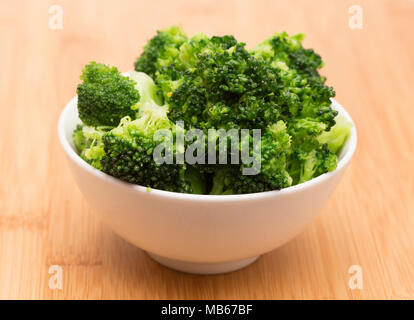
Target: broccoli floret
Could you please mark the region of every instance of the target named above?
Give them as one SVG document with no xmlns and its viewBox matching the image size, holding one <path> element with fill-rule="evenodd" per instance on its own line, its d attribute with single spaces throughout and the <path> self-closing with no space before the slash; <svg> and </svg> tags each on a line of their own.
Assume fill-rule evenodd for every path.
<svg viewBox="0 0 414 320">
<path fill-rule="evenodd" d="M 165 124 L 164 119 L 158 118 L 162 113 L 159 109 L 152 113 L 147 108 L 137 120 L 132 121 L 128 118 L 122 119 L 120 125 L 103 136 L 104 149 L 106 154 L 101 161 L 103 171 L 115 177 L 125 181 L 157 189 L 180 192 L 191 192 L 192 190 L 185 178 L 185 165 L 167 164 L 159 164 L 155 162 L 153 156 L 154 150 L 161 141 L 155 141 L 153 138 L 153 133 Z M 154 106 L 154 108 L 161 108 L 161 106 Z M 169 128 L 168 124 L 164 128 Z"/>
<path fill-rule="evenodd" d="M 136 120 L 132 121 L 127 118 L 122 119 L 120 126 L 112 130 L 103 136 L 104 149 L 106 154 L 101 161 L 103 171 L 115 177 L 128 182 L 157 189 L 179 192 L 190 193 L 195 193 L 204 192 L 199 187 L 193 177 L 186 175 L 186 165 L 172 164 L 158 164 L 154 159 L 154 151 L 158 144 L 166 140 L 155 141 L 152 134 L 156 128 L 149 128 L 154 125 L 156 126 L 163 123 L 163 120 L 152 118 L 160 113 L 157 111 L 150 115 L 144 114 Z M 170 149 L 174 157 L 176 152 L 174 144 L 171 142 L 172 149 Z M 148 116 L 143 122 L 142 118 Z"/>
<path fill-rule="evenodd" d="M 73 141 L 73 142 L 78 153 L 80 154 L 84 149 L 87 145 L 87 142 L 85 137 L 83 134 L 83 125 L 79 124 L 78 124 L 75 129 L 72 135 Z"/>
<path fill-rule="evenodd" d="M 352 125 L 344 116 L 339 116 L 335 118 L 336 123 L 329 131 L 325 131 L 317 138 L 322 145 L 326 143 L 330 151 L 338 155 L 349 136 Z"/>
<path fill-rule="evenodd" d="M 255 156 L 260 157 L 260 169 L 258 173 L 253 175 L 244 175 L 243 170 L 253 165 L 246 166 L 245 164 L 237 165 L 230 164 L 226 165 L 220 165 L 214 170 L 213 183 L 210 194 L 238 194 L 260 192 L 281 189 L 292 185 L 292 179 L 286 169 L 287 159 L 291 144 L 291 138 L 287 131 L 286 124 L 281 120 L 276 123 L 269 126 L 261 137 L 260 153 L 254 150 L 250 150 L 250 156 Z M 248 137 L 250 141 L 252 137 Z"/>
<path fill-rule="evenodd" d="M 326 145 L 322 145 L 322 146 L 307 153 L 298 153 L 297 155 L 300 162 L 300 174 L 298 183 L 306 182 L 324 173 L 331 171 L 335 169 L 337 165 L 337 159 L 336 155 L 329 150 Z"/>
<path fill-rule="evenodd" d="M 291 122 L 288 128 L 288 131 L 292 138 L 292 147 L 289 155 L 287 164 L 288 170 L 293 180 L 293 184 L 301 183 L 309 180 L 324 173 L 334 170 L 337 164 L 337 156 L 329 150 L 326 144 L 319 143 L 318 137 L 326 131 L 326 124 L 315 119 L 309 118 L 305 118 L 303 119 L 297 119 Z"/>
<path fill-rule="evenodd" d="M 237 175 L 239 174 L 238 169 L 236 166 L 229 165 L 229 166 L 222 165 L 217 167 L 219 168 L 215 170 L 212 182 L 212 186 L 209 193 L 211 195 L 225 195 L 234 194 L 233 188 L 234 186 L 233 184 L 236 179 Z"/>
<path fill-rule="evenodd" d="M 119 126 L 104 134 L 102 138 L 105 154 L 101 161 L 103 171 L 115 177 L 128 182 L 162 190 L 191 193 L 202 192 L 201 185 L 196 185 L 195 174 L 186 174 L 186 164 L 159 164 L 154 160 L 154 151 L 160 143 L 165 142 L 169 149 L 164 152 L 171 152 L 174 158 L 177 151 L 173 140 L 167 141 L 169 139 L 173 139 L 174 135 L 162 137 L 156 141 L 153 137 L 157 130 L 168 129 L 175 130 L 167 115 L 168 106 L 162 106 L 157 103 L 156 86 L 147 74 L 134 72 L 129 76 L 137 82 L 136 86 L 141 93 L 141 99 L 133 108 L 137 113 L 137 119 L 133 120 L 129 117 L 124 117 L 121 121 Z"/>
<path fill-rule="evenodd" d="M 78 152 L 82 159 L 91 164 L 94 168 L 98 169 L 102 169 L 101 160 L 105 154 L 102 141 L 102 137 L 108 129 L 107 127 L 100 127 L 96 128 L 83 125 L 77 125 L 77 126 L 73 133 L 73 141 Z"/>
<path fill-rule="evenodd" d="M 83 123 L 89 126 L 110 126 L 114 127 L 118 125 L 121 118 L 126 116 L 135 117 L 135 112 L 130 108 L 139 101 L 140 97 L 138 90 L 134 87 L 135 82 L 128 77 L 123 76 L 118 72 L 117 68 L 94 62 L 92 62 L 84 67 L 81 77 L 82 83 L 78 85 L 77 89 L 78 99 L 78 108 L 79 116 Z"/>
<path fill-rule="evenodd" d="M 323 62 L 320 56 L 311 49 L 304 49 L 301 43 L 305 35 L 300 34 L 290 37 L 284 32 L 282 33 L 277 33 L 249 51 L 254 57 L 264 60 L 272 66 L 283 82 L 283 88 L 278 102 L 283 105 L 287 105 L 290 113 L 287 117 L 313 117 L 326 124 L 328 129 L 335 124 L 334 118 L 338 113 L 331 108 L 331 100 L 335 95 L 334 90 L 330 87 L 324 85 L 326 78 L 320 76 L 318 70 L 323 66 Z"/>
<path fill-rule="evenodd" d="M 115 177 L 128 182 L 157 189 L 179 192 L 192 193 L 191 185 L 187 183 L 185 176 L 185 165 L 167 164 L 157 164 L 153 158 L 153 151 L 157 144 L 153 139 L 132 132 L 128 138 L 121 136 L 117 136 L 112 132 L 105 135 L 103 139 L 106 155 L 102 160 L 103 171 Z"/>
<path fill-rule="evenodd" d="M 187 39 L 187 37 L 181 28 L 176 26 L 174 26 L 164 30 L 158 31 L 156 36 L 154 37 L 145 45 L 144 50 L 140 57 L 135 61 L 135 70 L 145 73 L 154 79 L 156 71 L 160 69 L 161 67 L 170 65 L 179 56 L 179 48 Z"/>
<path fill-rule="evenodd" d="M 192 193 L 197 194 L 205 194 L 206 192 L 206 185 L 205 176 L 194 166 L 187 166 L 185 173 L 185 180 L 189 183 L 191 187 Z"/>
<path fill-rule="evenodd" d="M 256 175 L 251 176 L 240 174 L 234 183 L 234 189 L 236 193 L 248 193 L 268 191 L 281 189 L 292 185 L 292 179 L 286 167 L 287 163 L 287 158 L 290 151 L 291 143 L 291 138 L 288 133 L 286 123 L 280 119 L 278 122 L 269 126 L 261 137 L 261 150 L 260 154 L 261 160 L 261 165 L 260 172 Z M 241 165 L 242 169 L 245 165 Z"/>
<path fill-rule="evenodd" d="M 174 121 L 179 119 L 184 121 L 187 127 L 191 126 L 203 129 L 214 128 L 248 128 L 252 127 L 265 128 L 269 123 L 277 121 L 282 111 L 275 99 L 279 89 L 278 76 L 266 62 L 256 60 L 245 48 L 245 44 L 238 42 L 233 36 L 213 37 L 209 38 L 203 35 L 197 35 L 180 47 L 180 55 L 172 65 L 160 69 L 156 74 L 156 82 L 160 85 L 165 100 L 170 106 L 169 118 Z"/>
<path fill-rule="evenodd" d="M 311 49 L 304 49 L 302 46 L 303 34 L 298 34 L 290 37 L 285 31 L 281 33 L 277 33 L 252 49 L 250 51 L 254 56 L 262 58 L 270 63 L 273 67 L 277 67 L 283 69 L 289 68 L 295 70 L 300 75 L 309 81 L 321 84 L 325 83 L 325 78 L 319 75 L 318 71 L 324 64 L 320 56 Z"/>
<path fill-rule="evenodd" d="M 268 182 L 269 189 L 267 190 L 279 189 L 290 186 L 292 184 L 292 180 L 286 168 L 287 155 L 290 151 L 291 145 L 291 137 L 288 133 L 286 123 L 280 119 L 278 122 L 269 126 L 263 136 L 261 142 L 262 145 L 261 150 L 261 172 L 258 174 L 264 176 Z"/>
</svg>

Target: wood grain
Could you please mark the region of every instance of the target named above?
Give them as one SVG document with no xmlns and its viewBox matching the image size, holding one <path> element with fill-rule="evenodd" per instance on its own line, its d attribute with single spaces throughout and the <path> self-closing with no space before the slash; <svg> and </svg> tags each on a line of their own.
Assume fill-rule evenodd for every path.
<svg viewBox="0 0 414 320">
<path fill-rule="evenodd" d="M 0 2 L 0 299 L 226 299 L 385 299 L 414 298 L 414 59 L 414 0 L 312 1 L 245 1 L 241 0 L 153 1 L 79 1 L 9 1 Z M 306 45 L 317 50 L 327 62 L 323 72 L 337 92 L 337 98 L 355 119 L 359 136 L 357 152 L 339 187 L 317 220 L 301 235 L 283 247 L 265 255 L 256 263 L 241 271 L 219 276 L 196 276 L 174 272 L 155 263 L 140 250 L 122 240 L 101 224 L 79 191 L 69 171 L 57 139 L 56 126 L 59 113 L 74 94 L 81 68 L 91 60 L 112 64 L 124 71 L 130 70 L 143 45 L 158 29 L 180 22 L 189 34 L 201 31 L 211 35 L 233 34 L 251 46 L 278 30 L 307 33 Z M 353 30 L 348 27 L 349 7 L 357 2 L 363 7 L 363 30 Z M 63 7 L 63 30 L 50 30 L 48 9 L 53 3 Z M 48 285 L 50 265 L 61 265 L 63 272 L 63 290 L 51 290 Z M 360 265 L 363 271 L 363 290 L 350 290 L 348 268 L 352 265 Z"/>
</svg>

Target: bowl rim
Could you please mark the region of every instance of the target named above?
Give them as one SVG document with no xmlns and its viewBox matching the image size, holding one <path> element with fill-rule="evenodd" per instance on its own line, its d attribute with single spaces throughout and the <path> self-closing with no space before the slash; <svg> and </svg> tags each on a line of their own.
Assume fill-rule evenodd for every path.
<svg viewBox="0 0 414 320">
<path fill-rule="evenodd" d="M 77 100 L 77 96 L 74 96 L 68 103 L 62 111 L 59 117 L 57 130 L 60 142 L 69 159 L 85 171 L 101 180 L 136 193 L 144 193 L 148 195 L 202 202 L 221 201 L 241 201 L 255 199 L 260 199 L 285 195 L 301 191 L 321 183 L 327 180 L 346 167 L 355 152 L 357 144 L 357 131 L 353 120 L 344 107 L 338 103 L 335 99 L 331 99 L 333 108 L 346 117 L 353 125 L 347 141 L 348 146 L 346 151 L 338 162 L 336 169 L 330 172 L 325 173 L 317 177 L 303 183 L 277 190 L 245 194 L 221 195 L 192 194 L 175 192 L 156 189 L 126 182 L 111 176 L 99 170 L 94 168 L 80 157 L 70 144 L 65 133 L 65 120 L 71 112 L 73 107 Z"/>
</svg>

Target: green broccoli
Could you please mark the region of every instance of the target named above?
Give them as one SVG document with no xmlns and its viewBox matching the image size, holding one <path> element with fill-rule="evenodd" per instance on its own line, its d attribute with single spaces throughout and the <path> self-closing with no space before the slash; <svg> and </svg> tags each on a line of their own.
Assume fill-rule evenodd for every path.
<svg viewBox="0 0 414 320">
<path fill-rule="evenodd" d="M 81 158 L 90 164 L 95 168 L 101 170 L 102 168 L 101 164 L 101 160 L 105 154 L 103 146 L 102 137 L 106 132 L 108 128 L 106 127 L 100 127 L 96 128 L 83 125 L 78 125 L 73 133 L 73 140 L 76 148 Z"/>
<path fill-rule="evenodd" d="M 73 141 L 73 142 L 78 153 L 80 154 L 88 145 L 87 141 L 83 133 L 83 125 L 79 124 L 78 124 L 75 129 L 72 135 Z"/>
<path fill-rule="evenodd" d="M 244 175 L 242 170 L 248 166 L 244 165 L 234 165 L 230 164 L 220 167 L 214 172 L 213 185 L 210 194 L 238 194 L 260 192 L 281 189 L 292 185 L 292 179 L 288 171 L 286 170 L 287 160 L 291 145 L 291 138 L 288 134 L 286 124 L 281 120 L 276 123 L 271 125 L 267 128 L 261 138 L 260 153 L 256 154 L 260 157 L 260 169 L 258 174 L 252 175 Z M 251 150 L 250 154 L 254 155 L 255 151 Z"/>
<path fill-rule="evenodd" d="M 239 173 L 237 168 L 233 166 L 226 166 L 222 165 L 217 168 L 214 173 L 212 181 L 212 185 L 209 194 L 212 195 L 224 195 L 235 194 L 235 191 L 233 189 L 233 185 L 235 178 Z"/>
<path fill-rule="evenodd" d="M 326 78 L 320 76 L 318 71 L 323 65 L 321 57 L 311 49 L 304 49 L 301 43 L 305 35 L 300 34 L 290 37 L 284 32 L 282 33 L 277 33 L 249 51 L 253 56 L 270 64 L 278 75 L 283 84 L 280 97 L 278 100 L 279 104 L 286 105 L 289 111 L 288 118 L 297 117 L 311 117 L 316 118 L 327 125 L 327 130 L 335 124 L 334 119 L 338 112 L 331 108 L 331 100 L 335 95 L 334 90 L 330 87 L 324 85 Z"/>
<path fill-rule="evenodd" d="M 282 111 L 273 98 L 278 90 L 278 81 L 277 76 L 269 65 L 252 57 L 244 47 L 244 43 L 238 43 L 233 36 L 213 37 L 209 38 L 204 35 L 198 34 L 180 47 L 180 54 L 172 65 L 159 69 L 156 75 L 156 82 L 160 86 L 165 100 L 170 106 L 169 118 L 174 121 L 179 119 L 184 121 L 187 127 L 191 126 L 203 129 L 214 128 L 226 128 L 245 127 L 265 128 L 271 122 L 277 121 Z"/>
<path fill-rule="evenodd" d="M 325 131 L 317 138 L 322 145 L 326 143 L 330 151 L 338 155 L 349 136 L 352 125 L 344 116 L 338 116 L 335 119 L 336 123 L 329 131 Z"/>
<path fill-rule="evenodd" d="M 206 185 L 205 176 L 194 166 L 187 165 L 185 172 L 185 179 L 187 183 L 191 186 L 191 192 L 195 194 L 205 194 L 206 192 Z"/>
<path fill-rule="evenodd" d="M 176 26 L 174 26 L 164 30 L 158 31 L 156 36 L 154 37 L 145 45 L 144 50 L 140 57 L 135 61 L 135 71 L 143 72 L 153 78 L 154 78 L 156 71 L 160 69 L 161 67 L 171 65 L 179 54 L 179 48 L 183 43 L 187 41 L 187 37 L 181 28 Z"/>
<path fill-rule="evenodd" d="M 101 161 L 103 171 L 124 181 L 162 190 L 192 193 L 201 193 L 205 191 L 198 182 L 194 173 L 186 171 L 186 164 L 160 164 L 154 161 L 154 151 L 159 144 L 174 137 L 174 135 L 162 137 L 158 140 L 154 140 L 154 135 L 158 130 L 167 129 L 174 130 L 174 126 L 169 120 L 167 114 L 168 106 L 162 106 L 157 103 L 156 87 L 152 79 L 144 73 L 138 72 L 132 72 L 129 77 L 136 82 L 136 86 L 140 92 L 141 98 L 137 104 L 131 108 L 137 111 L 137 119 L 133 120 L 129 116 L 122 118 L 119 126 L 104 134 L 102 138 L 105 155 Z M 174 157 L 177 151 L 173 141 L 170 141 L 171 149 L 164 152 L 170 151 Z"/>
<path fill-rule="evenodd" d="M 271 64 L 273 67 L 287 70 L 288 69 L 292 69 L 309 82 L 322 84 L 325 82 L 325 78 L 319 75 L 318 70 L 323 66 L 323 62 L 320 56 L 311 49 L 304 49 L 301 44 L 304 38 L 304 34 L 299 34 L 289 37 L 287 32 L 277 33 L 249 51 L 257 58 L 262 58 Z"/>
<path fill-rule="evenodd" d="M 318 73 L 323 64 L 321 57 L 311 49 L 302 48 L 303 34 L 291 36 L 283 32 L 275 34 L 250 50 L 230 35 L 209 37 L 201 33 L 188 38 L 180 27 L 171 27 L 158 33 L 145 46 L 143 52 L 135 62 L 135 71 L 123 77 L 117 69 L 93 62 L 85 67 L 81 78 L 83 83 L 78 86 L 78 111 L 83 124 L 77 127 L 73 134 L 73 142 L 82 158 L 96 168 L 121 180 L 151 188 L 177 192 L 219 195 L 240 194 L 278 190 L 307 181 L 336 168 L 339 154 L 349 135 L 351 124 L 337 113 L 331 106 L 331 100 L 335 95 L 334 89 L 325 85 L 326 78 Z M 178 142 L 178 136 L 183 137 L 193 128 L 200 130 L 204 136 L 196 143 L 205 151 L 214 152 L 217 160 L 223 151 L 226 163 L 177 162 L 194 141 Z M 211 149 L 209 131 L 218 132 L 223 129 L 247 130 L 236 142 L 227 136 L 222 142 L 220 134 L 213 137 L 213 142 L 221 142 Z M 250 163 L 232 161 L 234 154 L 248 155 Z M 260 143 L 249 149 L 259 134 Z"/>
<path fill-rule="evenodd" d="M 83 123 L 89 126 L 117 126 L 122 118 L 126 116 L 135 117 L 135 112 L 130 108 L 139 101 L 140 97 L 138 90 L 134 87 L 135 82 L 128 77 L 121 75 L 116 68 L 94 62 L 92 62 L 84 67 L 81 77 L 82 83 L 78 85 L 77 89 L 78 99 L 78 108 L 79 116 Z"/>
<path fill-rule="evenodd" d="M 124 131 L 124 135 L 118 135 L 113 132 L 104 135 L 103 140 L 106 154 L 101 161 L 103 167 L 103 171 L 115 177 L 125 181 L 157 189 L 171 191 L 192 193 L 191 185 L 187 183 L 185 175 L 185 165 L 165 164 L 157 164 L 153 158 L 153 151 L 156 146 L 156 144 L 152 137 L 147 137 L 138 133 L 134 129 L 130 128 Z"/>
</svg>

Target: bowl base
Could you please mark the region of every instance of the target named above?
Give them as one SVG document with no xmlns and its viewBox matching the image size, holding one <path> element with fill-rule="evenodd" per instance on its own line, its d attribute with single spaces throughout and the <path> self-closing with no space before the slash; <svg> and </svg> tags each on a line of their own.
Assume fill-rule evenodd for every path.
<svg viewBox="0 0 414 320">
<path fill-rule="evenodd" d="M 217 263 L 197 263 L 178 260 L 168 258 L 164 257 L 148 252 L 147 252 L 150 257 L 154 260 L 162 265 L 167 267 L 171 269 L 183 272 L 195 274 L 205 274 L 203 275 L 225 273 L 235 271 L 245 267 L 251 264 L 257 260 L 259 256 L 252 257 L 245 259 L 233 261 Z"/>
</svg>

